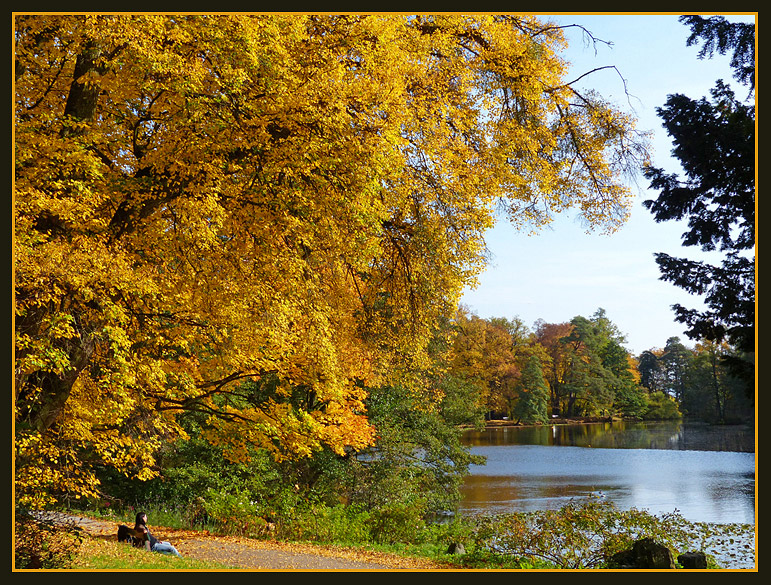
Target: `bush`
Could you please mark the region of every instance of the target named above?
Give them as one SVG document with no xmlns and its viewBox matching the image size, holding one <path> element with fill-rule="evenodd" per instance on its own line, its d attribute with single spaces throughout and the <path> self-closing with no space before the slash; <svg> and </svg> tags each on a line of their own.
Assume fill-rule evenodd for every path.
<svg viewBox="0 0 771 585">
<path fill-rule="evenodd" d="M 572 569 L 603 567 L 613 554 L 632 547 L 633 542 L 642 538 L 651 538 L 669 548 L 675 553 L 679 550 L 687 550 L 691 543 L 682 519 L 677 513 L 658 517 L 640 510 L 620 511 L 611 503 L 599 502 L 591 502 L 579 505 L 571 503 L 561 509 L 484 517 L 479 519 L 475 534 L 476 547 L 483 552 L 527 558 L 545 561 L 559 568 Z"/>
<path fill-rule="evenodd" d="M 373 541 L 380 544 L 407 543 L 420 543 L 426 539 L 425 502 L 414 501 L 412 502 L 397 502 L 388 504 L 371 511 L 369 521 L 370 531 Z"/>
<path fill-rule="evenodd" d="M 16 511 L 15 524 L 14 556 L 16 569 L 56 569 L 69 568 L 79 549 L 82 539 L 80 532 L 73 524 L 58 524 L 52 521 L 25 511 Z"/>
<path fill-rule="evenodd" d="M 290 540 L 311 541 L 344 544 L 358 544 L 370 542 L 369 513 L 359 507 L 338 505 L 334 506 L 328 506 L 321 504 L 316 504 L 306 508 L 295 508 L 291 514 L 280 519 L 278 523 L 276 536 Z"/>
<path fill-rule="evenodd" d="M 217 530 L 225 534 L 256 537 L 265 535 L 269 522 L 261 516 L 259 505 L 255 502 L 249 500 L 249 495 L 241 492 L 225 493 L 209 489 L 204 496 L 194 501 L 190 506 L 191 516 L 191 523 L 195 521 L 202 523 L 204 519 Z"/>
<path fill-rule="evenodd" d="M 413 503 L 393 503 L 369 509 L 362 505 L 341 505 L 330 506 L 320 503 L 305 505 L 282 509 L 275 517 L 275 522 L 272 526 L 276 538 L 299 541 L 309 541 L 344 544 L 392 544 L 396 543 L 409 544 L 423 543 L 428 539 L 431 531 L 424 518 L 424 505 Z"/>
<path fill-rule="evenodd" d="M 654 392 L 648 398 L 648 403 L 643 418 L 646 420 L 663 420 L 678 419 L 682 418 L 682 414 L 679 409 L 677 402 L 672 397 L 659 392 Z"/>
</svg>

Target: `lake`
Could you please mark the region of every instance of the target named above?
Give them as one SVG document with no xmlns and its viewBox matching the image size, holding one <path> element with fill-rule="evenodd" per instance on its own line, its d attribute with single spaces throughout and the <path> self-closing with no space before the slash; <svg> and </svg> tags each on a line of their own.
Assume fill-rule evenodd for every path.
<svg viewBox="0 0 771 585">
<path fill-rule="evenodd" d="M 688 520 L 696 522 L 755 524 L 755 471 L 754 430 L 746 425 L 714 426 L 676 422 L 614 422 L 583 425 L 548 425 L 537 427 L 503 427 L 465 433 L 463 440 L 473 453 L 487 457 L 487 465 L 473 466 L 462 487 L 460 514 L 518 512 L 558 508 L 570 502 L 595 497 L 607 499 L 623 510 L 635 508 L 658 515 L 677 511 Z"/>
</svg>

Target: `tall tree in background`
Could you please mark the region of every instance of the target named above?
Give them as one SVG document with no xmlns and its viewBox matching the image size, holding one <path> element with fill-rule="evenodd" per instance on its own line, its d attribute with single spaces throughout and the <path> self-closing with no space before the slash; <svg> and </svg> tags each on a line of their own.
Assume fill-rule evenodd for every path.
<svg viewBox="0 0 771 585">
<path fill-rule="evenodd" d="M 661 366 L 664 386 L 663 390 L 680 402 L 683 400 L 686 381 L 685 380 L 691 357 L 691 353 L 680 341 L 678 337 L 671 337 L 667 340 L 662 354 L 659 360 Z"/>
<path fill-rule="evenodd" d="M 461 307 L 454 322 L 456 330 L 449 369 L 452 374 L 477 385 L 480 403 L 484 404 L 489 415 L 495 413 L 510 415 L 511 407 L 517 396 L 516 385 L 520 375 L 525 358 L 523 352 L 527 350 L 526 346 L 530 333 L 520 319 L 511 320 L 504 318 L 483 319 L 476 315 L 467 313 L 465 309 Z"/>
<path fill-rule="evenodd" d="M 742 103 L 724 82 L 718 80 L 710 98 L 694 100 L 682 95 L 671 95 L 658 113 L 674 143 L 673 155 L 679 160 L 686 177 L 682 182 L 676 174 L 666 174 L 662 169 L 650 167 L 644 170 L 652 188 L 659 191 L 658 199 L 643 202 L 658 222 L 687 219 L 689 228 L 683 235 L 683 246 L 698 246 L 705 251 L 719 251 L 725 255 L 719 265 L 673 257 L 663 253 L 655 254 L 663 278 L 694 295 L 703 295 L 706 309 L 702 311 L 677 305 L 673 306 L 678 321 L 688 326 L 687 335 L 692 339 L 720 342 L 726 340 L 746 355 L 742 358 L 727 356 L 735 372 L 744 378 L 748 395 L 752 394 L 754 377 L 755 319 L 755 105 Z M 755 28 L 753 24 L 731 23 L 722 17 L 683 16 L 680 21 L 691 27 L 688 45 L 704 41 L 699 57 L 733 51 L 731 62 L 736 79 L 749 86 L 750 97 L 754 96 Z"/>
<path fill-rule="evenodd" d="M 563 396 L 569 392 L 568 383 L 568 378 L 570 374 L 570 360 L 571 354 L 562 339 L 571 334 L 573 328 L 571 323 L 562 323 L 556 324 L 548 323 L 538 319 L 534 325 L 535 331 L 535 340 L 544 350 L 545 357 L 542 361 L 543 373 L 549 387 L 549 394 L 550 414 L 562 415 L 564 410 L 562 406 Z"/>
<path fill-rule="evenodd" d="M 613 394 L 613 412 L 626 416 L 639 416 L 644 412 L 645 404 L 645 395 L 636 366 L 636 362 L 631 354 L 621 344 L 618 339 L 610 339 L 600 350 L 602 364 L 606 371 L 607 382 Z"/>
<path fill-rule="evenodd" d="M 646 350 L 639 355 L 637 367 L 640 377 L 640 384 L 647 389 L 649 393 L 660 391 L 664 391 L 664 374 L 661 366 L 660 359 L 661 349 L 655 350 Z"/>
<path fill-rule="evenodd" d="M 516 385 L 517 393 L 517 400 L 512 409 L 512 419 L 526 424 L 541 423 L 547 423 L 549 419 L 548 408 L 549 388 L 544 378 L 540 361 L 537 356 L 533 355 L 526 360 L 521 376 Z"/>
<path fill-rule="evenodd" d="M 631 357 L 623 346 L 625 339 L 615 324 L 610 321 L 604 309 L 600 308 L 588 319 L 582 316 L 576 316 L 571 321 L 572 329 L 569 335 L 563 338 L 562 342 L 571 349 L 571 367 L 567 378 L 570 382 L 569 386 L 567 415 L 579 414 L 592 415 L 608 414 L 618 398 L 624 397 L 624 403 L 630 403 L 632 394 L 639 393 L 638 381 L 633 372 Z"/>
<path fill-rule="evenodd" d="M 728 423 L 747 420 L 752 411 L 744 394 L 742 381 L 734 376 L 726 364 L 725 357 L 736 351 L 725 342 L 701 341 L 695 345 L 688 363 L 687 382 L 683 399 L 683 406 L 688 415 L 715 423 Z"/>
<path fill-rule="evenodd" d="M 143 480 L 157 474 L 154 457 L 159 446 L 186 434 L 177 421 L 181 412 L 203 413 L 203 435 L 236 462 L 256 446 L 283 458 L 302 458 L 326 448 L 340 456 L 372 444 L 375 434 L 365 414 L 366 386 L 407 387 L 423 409 L 439 408 L 443 392 L 431 386 L 429 345 L 439 320 L 452 318 L 461 293 L 485 264 L 483 236 L 502 204 L 515 226 L 543 226 L 558 212 L 575 207 L 596 227 L 614 228 L 624 221 L 631 198 L 621 174 L 639 167 L 640 144 L 633 119 L 595 95 L 578 92 L 567 79 L 562 29 L 528 16 L 276 15 L 14 15 L 15 66 L 14 157 L 15 393 L 16 496 L 21 505 L 46 506 L 54 498 L 98 495 L 95 470 L 107 467 Z"/>
<path fill-rule="evenodd" d="M 606 378 L 606 372 L 602 366 L 600 354 L 600 350 L 605 340 L 595 322 L 582 316 L 576 316 L 571 321 L 572 328 L 570 334 L 560 340 L 567 350 L 569 363 L 565 380 L 563 396 L 563 412 L 564 416 L 592 415 L 611 406 L 613 397 Z"/>
</svg>

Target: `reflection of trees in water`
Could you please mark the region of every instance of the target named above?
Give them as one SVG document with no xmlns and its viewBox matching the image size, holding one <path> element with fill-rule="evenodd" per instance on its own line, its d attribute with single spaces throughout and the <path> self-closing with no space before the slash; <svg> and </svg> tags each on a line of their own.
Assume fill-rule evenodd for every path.
<svg viewBox="0 0 771 585">
<path fill-rule="evenodd" d="M 491 445 L 508 445 L 512 444 L 627 449 L 659 449 L 754 452 L 754 433 L 752 428 L 746 425 L 711 425 L 704 423 L 689 423 L 678 421 L 654 422 L 640 422 L 614 421 L 616 422 L 575 425 L 548 425 L 529 427 L 506 427 L 468 432 L 463 440 L 468 446 Z"/>
<path fill-rule="evenodd" d="M 463 498 L 462 508 L 467 515 L 478 513 L 507 513 L 531 511 L 545 509 L 556 509 L 574 500 L 585 500 L 593 490 L 575 478 L 563 477 L 541 478 L 535 481 L 529 481 L 517 476 L 494 476 L 473 474 L 466 477 L 462 486 Z"/>
<path fill-rule="evenodd" d="M 748 452 L 754 452 L 754 432 L 752 428 L 746 425 L 719 425 L 695 424 L 685 426 L 682 433 L 682 449 Z"/>
</svg>

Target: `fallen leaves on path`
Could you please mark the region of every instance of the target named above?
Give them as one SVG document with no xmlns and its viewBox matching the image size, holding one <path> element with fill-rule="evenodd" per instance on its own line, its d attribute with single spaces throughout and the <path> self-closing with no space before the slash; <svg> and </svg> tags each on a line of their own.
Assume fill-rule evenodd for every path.
<svg viewBox="0 0 771 585">
<path fill-rule="evenodd" d="M 440 569 L 445 567 L 427 559 L 409 558 L 355 548 L 274 541 L 265 541 L 233 536 L 217 536 L 201 532 L 164 530 L 165 539 L 172 541 L 181 553 L 196 558 L 221 562 L 247 568 L 325 570 L 339 570 Z"/>
</svg>

